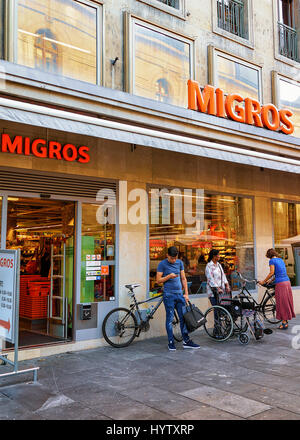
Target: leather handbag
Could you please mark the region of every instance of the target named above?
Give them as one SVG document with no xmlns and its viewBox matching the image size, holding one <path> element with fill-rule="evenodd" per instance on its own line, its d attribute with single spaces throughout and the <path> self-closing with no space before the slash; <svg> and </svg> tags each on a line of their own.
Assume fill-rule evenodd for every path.
<svg viewBox="0 0 300 440">
<path fill-rule="evenodd" d="M 193 304 L 192 305 L 189 301 L 187 306 L 183 306 L 183 315 L 188 332 L 190 333 L 194 331 L 198 328 L 205 324 L 207 320 L 206 319 L 200 309 Z"/>
</svg>

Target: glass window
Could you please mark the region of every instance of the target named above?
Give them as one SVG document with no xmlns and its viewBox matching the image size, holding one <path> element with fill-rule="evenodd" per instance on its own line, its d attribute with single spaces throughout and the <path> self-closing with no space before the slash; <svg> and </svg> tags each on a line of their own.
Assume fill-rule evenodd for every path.
<svg viewBox="0 0 300 440">
<path fill-rule="evenodd" d="M 284 260 L 287 269 L 287 273 L 291 281 L 292 286 L 300 286 L 300 203 L 277 202 L 273 202 L 273 212 L 274 234 L 275 249 Z"/>
<path fill-rule="evenodd" d="M 0 247 L 1 245 L 1 233 L 2 217 L 2 197 L 0 197 Z"/>
<path fill-rule="evenodd" d="M 293 0 L 278 0 L 279 2 L 279 19 L 280 23 L 282 23 L 290 27 L 294 27 L 294 4 Z"/>
<path fill-rule="evenodd" d="M 226 94 L 238 93 L 245 97 L 253 98 L 259 101 L 261 100 L 260 85 L 260 73 L 258 69 L 248 65 L 220 55 L 217 55 L 216 71 L 217 77 L 216 82 L 218 87 L 224 90 Z"/>
<path fill-rule="evenodd" d="M 134 66 L 133 70 L 134 74 L 133 81 L 133 93 L 137 95 L 153 99 L 162 102 L 185 107 L 187 106 L 187 80 L 192 77 L 191 72 L 191 42 L 163 31 L 145 25 L 133 20 L 134 35 L 133 40 L 134 49 L 133 62 Z"/>
<path fill-rule="evenodd" d="M 291 120 L 293 121 L 295 129 L 292 135 L 300 138 L 300 84 L 296 84 L 279 78 L 279 108 L 286 108 L 292 111 L 294 114 Z"/>
<path fill-rule="evenodd" d="M 81 254 L 81 303 L 107 301 L 114 299 L 115 291 L 114 283 L 115 279 L 115 224 L 100 224 L 97 220 L 97 212 L 101 204 L 82 204 L 82 231 Z"/>
<path fill-rule="evenodd" d="M 184 209 L 185 203 L 183 194 L 177 193 L 171 197 L 170 193 L 159 199 L 159 213 L 154 223 L 153 208 L 151 204 L 152 190 L 150 190 L 149 246 L 150 256 L 150 290 L 154 288 L 156 281 L 156 274 L 158 263 L 167 257 L 167 247 L 175 245 L 180 251 L 179 257 L 183 261 L 187 278 L 191 285 L 191 294 L 206 293 L 206 284 L 205 269 L 210 249 L 219 249 L 221 257 L 220 261 L 233 290 L 237 290 L 239 286 L 236 270 L 240 272 L 248 279 L 252 280 L 255 278 L 252 202 L 251 198 L 224 195 L 215 195 L 204 192 L 204 202 L 203 206 L 204 212 L 204 222 L 202 230 L 191 232 L 185 218 Z M 193 216 L 195 216 L 197 194 L 192 194 L 192 208 Z M 174 200 L 169 205 L 165 204 L 164 197 Z M 170 206 L 170 217 L 165 215 L 166 206 Z M 247 287 L 255 289 L 254 283 Z M 177 214 L 182 208 L 182 216 Z M 176 208 L 177 215 L 173 214 Z"/>
<path fill-rule="evenodd" d="M 18 0 L 18 39 L 17 62 L 21 64 L 48 72 L 59 74 L 76 79 L 93 83 L 97 83 L 97 24 L 99 11 L 98 7 L 94 7 L 89 3 L 66 0 Z"/>
<path fill-rule="evenodd" d="M 247 1 L 241 0 L 217 0 L 217 6 L 218 26 L 226 31 L 241 37 L 243 38 L 247 38 L 247 24 L 246 20 L 247 14 Z"/>
<path fill-rule="evenodd" d="M 176 9 L 180 9 L 180 0 L 158 0 L 158 1 Z"/>
</svg>

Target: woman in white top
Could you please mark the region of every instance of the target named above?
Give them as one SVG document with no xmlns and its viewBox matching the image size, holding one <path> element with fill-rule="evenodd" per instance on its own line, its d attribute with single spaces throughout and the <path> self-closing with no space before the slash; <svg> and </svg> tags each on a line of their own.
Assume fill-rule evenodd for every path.
<svg viewBox="0 0 300 440">
<path fill-rule="evenodd" d="M 217 300 L 214 295 L 214 291 L 220 293 L 225 292 L 230 292 L 229 284 L 222 267 L 219 261 L 220 258 L 219 251 L 215 249 L 210 251 L 207 265 L 206 266 L 205 273 L 207 280 L 207 290 L 208 296 L 212 305 L 217 305 Z"/>
</svg>

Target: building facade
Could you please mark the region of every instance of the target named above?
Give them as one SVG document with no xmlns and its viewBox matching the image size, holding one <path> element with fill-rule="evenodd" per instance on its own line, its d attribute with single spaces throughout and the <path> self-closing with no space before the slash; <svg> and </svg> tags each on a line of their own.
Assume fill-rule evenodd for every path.
<svg viewBox="0 0 300 440">
<path fill-rule="evenodd" d="M 137 298 L 145 300 L 154 287 L 157 264 L 165 257 L 167 247 L 174 244 L 179 248 L 191 286 L 191 297 L 203 309 L 207 308 L 204 270 L 210 248 L 219 248 L 224 267 L 233 289 L 237 289 L 236 268 L 249 279 L 263 279 L 268 270 L 267 249 L 274 246 L 284 258 L 292 284 L 296 312 L 300 312 L 300 160 L 300 92 L 299 1 L 213 0 L 132 0 L 122 1 L 54 0 L 1 0 L 0 5 L 0 112 L 1 146 L 0 158 L 1 248 L 21 249 L 20 342 L 23 358 L 103 345 L 101 326 L 107 311 L 130 302 L 123 285 L 135 282 L 142 285 L 137 291 Z M 164 311 L 160 308 L 145 337 L 164 334 Z M 205 100 L 205 85 L 210 85 L 223 104 L 213 111 L 213 98 Z M 188 80 L 196 81 L 204 101 L 196 94 L 188 95 Z M 261 290 L 253 283 L 248 286 L 258 296 Z M 83 311 L 90 309 L 91 319 L 83 319 Z M 294 130 L 291 134 L 288 120 L 293 122 Z"/>
</svg>

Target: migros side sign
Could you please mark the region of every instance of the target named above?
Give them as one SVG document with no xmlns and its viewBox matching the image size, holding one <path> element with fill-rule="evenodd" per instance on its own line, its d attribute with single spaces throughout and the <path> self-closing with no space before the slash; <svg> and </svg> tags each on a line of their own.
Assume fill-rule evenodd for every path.
<svg viewBox="0 0 300 440">
<path fill-rule="evenodd" d="M 71 143 L 63 144 L 56 141 L 49 141 L 40 138 L 31 141 L 29 137 L 24 137 L 20 135 L 11 138 L 8 134 L 2 134 L 1 138 L 0 151 L 4 153 L 9 153 L 23 155 L 27 156 L 32 155 L 39 158 L 45 158 L 63 160 L 70 162 L 88 163 L 90 160 L 89 147 L 85 146 L 81 146 L 77 147 Z"/>
<path fill-rule="evenodd" d="M 192 80 L 188 80 L 188 108 L 194 110 L 223 118 L 227 117 L 238 122 L 253 125 L 275 131 L 280 131 L 286 134 L 292 134 L 294 130 L 294 126 L 290 118 L 294 113 L 287 109 L 278 110 L 273 104 L 268 104 L 261 106 L 259 102 L 252 98 L 244 98 L 238 94 L 230 94 L 226 95 L 222 89 L 214 87 L 210 85 L 206 85 L 202 92 L 198 82 Z"/>
</svg>

